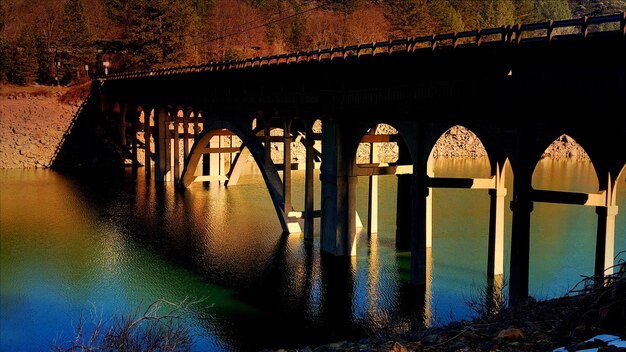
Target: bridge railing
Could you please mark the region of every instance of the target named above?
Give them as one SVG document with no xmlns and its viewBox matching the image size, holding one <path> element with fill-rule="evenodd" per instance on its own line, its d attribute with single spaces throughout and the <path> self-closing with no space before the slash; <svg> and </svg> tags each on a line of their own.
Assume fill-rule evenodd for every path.
<svg viewBox="0 0 626 352">
<path fill-rule="evenodd" d="M 472 46 L 480 46 L 492 43 L 502 43 L 519 44 L 529 42 L 545 41 L 549 42 L 570 37 L 581 37 L 585 39 L 599 32 L 592 31 L 590 27 L 605 24 L 612 25 L 618 29 L 599 31 L 604 33 L 617 32 L 626 37 L 626 12 L 616 14 L 555 21 L 551 20 L 539 23 L 510 25 L 501 27 L 406 38 L 307 51 L 296 52 L 237 60 L 214 62 L 198 65 L 176 67 L 150 70 L 115 73 L 97 78 L 101 80 L 127 79 L 179 74 L 229 70 L 253 67 L 326 60 L 338 58 L 359 57 L 363 55 L 386 55 L 399 52 L 412 52 L 422 49 L 454 48 Z"/>
</svg>

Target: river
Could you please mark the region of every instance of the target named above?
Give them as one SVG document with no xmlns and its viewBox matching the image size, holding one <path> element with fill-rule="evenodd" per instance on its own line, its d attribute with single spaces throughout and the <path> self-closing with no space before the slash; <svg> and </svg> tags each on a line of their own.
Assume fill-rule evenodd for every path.
<svg viewBox="0 0 626 352">
<path fill-rule="evenodd" d="M 257 350 L 263 348 L 301 347 L 381 333 L 391 326 L 405 326 L 422 313 L 430 325 L 442 324 L 452 320 L 470 318 L 473 313 L 465 301 L 479 299 L 486 282 L 487 242 L 489 196 L 485 190 L 434 189 L 433 248 L 429 251 L 430 281 L 426 295 L 409 289 L 409 253 L 395 249 L 395 176 L 380 177 L 379 233 L 375 234 L 359 233 L 356 257 L 337 259 L 319 255 L 319 224 L 313 243 L 305 243 L 301 235 L 282 236 L 270 199 L 259 174 L 244 175 L 237 186 L 227 188 L 216 183 L 181 191 L 146 180 L 142 168 L 136 175 L 130 170 L 67 176 L 50 170 L 0 170 L 0 351 L 42 351 L 71 340 L 78 320 L 109 322 L 112 315 L 129 312 L 162 298 L 170 301 L 197 300 L 183 320 L 194 336 L 194 350 Z M 539 299 L 561 296 L 580 280 L 580 274 L 592 275 L 597 215 L 592 207 L 545 204 L 536 204 L 531 223 L 530 294 Z M 538 188 L 596 192 L 598 183 L 591 163 L 541 160 L 532 183 Z M 489 166 L 485 160 L 438 160 L 434 172 L 442 176 L 488 176 Z M 617 215 L 615 253 L 626 249 L 626 214 Z M 359 178 L 357 208 L 366 225 L 367 178 Z M 293 205 L 303 204 L 303 170 L 294 173 Z M 505 272 L 508 272 L 511 213 L 506 211 Z M 622 214 L 626 208 L 626 182 L 620 182 L 618 200 Z M 315 199 L 319 209 L 319 182 Z"/>
</svg>

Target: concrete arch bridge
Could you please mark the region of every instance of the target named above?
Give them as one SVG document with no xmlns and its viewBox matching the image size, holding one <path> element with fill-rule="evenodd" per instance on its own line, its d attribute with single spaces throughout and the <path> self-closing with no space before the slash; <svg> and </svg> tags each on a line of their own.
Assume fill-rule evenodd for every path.
<svg viewBox="0 0 626 352">
<path fill-rule="evenodd" d="M 357 177 L 398 176 L 397 244 L 411 249 L 411 280 L 419 285 L 426 282 L 426 252 L 431 243 L 431 189 L 439 187 L 484 189 L 491 196 L 488 274 L 494 276 L 503 274 L 505 193 L 512 192 L 512 239 L 509 276 L 511 301 L 516 303 L 528 295 L 530 222 L 535 202 L 561 203 L 595 207 L 598 215 L 595 272 L 599 277 L 608 274 L 613 262 L 615 236 L 626 236 L 626 229 L 615 229 L 618 181 L 626 178 L 626 14 L 540 23 L 398 40 L 169 69 L 113 74 L 95 80 L 95 91 L 102 110 L 119 121 L 120 140 L 137 162 L 154 163 L 154 176 L 158 181 L 175 182 L 183 188 L 197 181 L 216 181 L 237 184 L 241 161 L 253 158 L 262 174 L 284 233 L 303 231 L 306 238 L 313 238 L 313 218 L 321 217 L 321 250 L 340 257 L 352 254 L 358 221 L 355 210 Z M 565 133 L 583 145 L 597 173 L 599 189 L 591 194 L 532 188 L 532 174 L 546 147 Z M 480 138 L 489 156 L 492 176 L 484 178 L 442 178 L 433 176 L 431 154 L 436 141 L 447 130 L 454 125 L 466 126 Z M 305 149 L 305 205 L 296 210 L 291 200 L 292 144 L 299 141 Z M 396 143 L 399 159 L 386 163 L 377 162 L 375 150 L 380 143 Z M 321 209 L 313 209 L 313 169 L 320 166 Z M 370 161 L 357 163 L 356 150 L 364 142 L 372 151 Z M 398 133 L 375 134 L 375 127 L 382 122 L 393 126 Z M 504 169 L 508 163 L 515 177 L 512 185 L 505 184 Z M 282 145 L 282 158 L 272 157 L 272 146 Z M 145 148 L 145 160 L 137 160 L 140 149 Z M 320 119 L 321 130 L 314 127 Z"/>
</svg>

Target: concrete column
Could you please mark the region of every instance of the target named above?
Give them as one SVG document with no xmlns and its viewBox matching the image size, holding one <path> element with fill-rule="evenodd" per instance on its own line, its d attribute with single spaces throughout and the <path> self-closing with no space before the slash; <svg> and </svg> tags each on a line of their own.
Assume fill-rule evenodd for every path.
<svg viewBox="0 0 626 352">
<path fill-rule="evenodd" d="M 529 274 L 530 229 L 530 224 L 531 214 L 533 210 L 533 203 L 531 199 L 532 181 L 532 173 L 525 168 L 515 171 L 513 200 L 511 202 L 511 209 L 513 213 L 510 266 L 509 301 L 512 305 L 521 304 L 528 296 Z"/>
<path fill-rule="evenodd" d="M 412 211 L 410 232 L 411 234 L 411 283 L 417 285 L 426 285 L 428 281 L 427 245 L 427 199 L 429 195 L 429 189 L 427 184 L 428 176 L 428 165 L 429 153 L 425 153 L 425 133 L 428 131 L 419 127 L 416 138 L 418 142 L 414 155 L 412 181 L 410 193 Z"/>
<path fill-rule="evenodd" d="M 615 219 L 618 212 L 618 205 L 611 205 L 606 207 L 596 207 L 596 212 L 598 215 L 598 220 L 596 246 L 595 267 L 595 276 L 599 278 L 613 274 L 613 269 L 611 268 L 614 264 L 615 228 Z"/>
<path fill-rule="evenodd" d="M 323 149 L 321 170 L 322 192 L 321 245 L 321 250 L 336 256 L 354 255 L 356 228 L 356 189 L 357 177 L 351 175 L 352 167 L 354 163 L 354 156 L 351 149 L 345 145 L 348 138 L 342 138 L 342 129 L 347 127 L 342 126 L 339 122 L 327 119 L 324 123 L 324 132 L 322 138 L 322 149 Z"/>
<path fill-rule="evenodd" d="M 369 177 L 368 202 L 368 234 L 378 233 L 378 176 L 374 175 Z M 378 161 L 379 146 L 375 143 L 370 143 L 370 163 L 377 163 Z M 374 132 L 377 127 L 373 127 Z"/>
<path fill-rule="evenodd" d="M 414 165 L 414 175 L 412 187 L 410 194 L 412 206 L 411 229 L 411 283 L 419 285 L 426 285 L 428 272 L 427 261 L 426 231 L 427 217 L 427 198 L 429 194 L 429 189 L 426 185 L 426 180 L 425 175 L 418 177 L 415 175 L 419 175 L 419 168 Z"/>
<path fill-rule="evenodd" d="M 291 158 L 292 160 L 291 152 L 291 148 L 292 138 L 290 132 L 290 122 L 286 121 L 284 125 L 283 136 L 284 151 L 283 158 L 283 162 L 284 166 L 283 171 L 283 196 L 284 200 L 283 207 L 283 211 L 287 214 L 293 210 L 291 202 Z"/>
<path fill-rule="evenodd" d="M 151 159 L 151 134 L 152 130 L 151 123 L 151 108 L 144 108 L 144 131 L 145 153 L 145 159 L 144 161 L 145 173 L 150 176 L 152 166 Z"/>
<path fill-rule="evenodd" d="M 126 122 L 128 110 L 128 104 L 124 104 L 121 108 L 120 115 L 120 137 L 121 145 L 125 148 L 127 144 L 126 129 L 127 129 Z"/>
<path fill-rule="evenodd" d="M 178 110 L 172 110 L 173 128 L 174 133 L 173 144 L 173 152 L 174 168 L 173 166 L 174 172 L 174 181 L 178 184 L 180 177 L 181 173 L 179 151 L 180 153 L 179 136 L 179 123 Z"/>
<path fill-rule="evenodd" d="M 433 226 L 433 189 L 429 187 L 429 192 L 426 201 L 426 244 L 427 248 L 432 248 Z M 431 154 L 427 162 L 427 175 L 430 177 L 435 177 L 434 168 L 434 159 Z"/>
<path fill-rule="evenodd" d="M 413 215 L 411 190 L 414 178 L 410 173 L 406 175 L 398 175 L 397 180 L 396 220 L 396 247 L 403 249 L 410 249 L 411 245 L 411 223 Z M 398 143 L 398 164 L 411 164 L 410 153 L 406 145 Z M 429 221 L 428 223 L 429 211 L 428 203 L 427 201 L 425 217 L 423 221 L 426 230 L 428 229 Z M 422 176 L 426 176 L 426 170 L 422 169 Z M 428 161 L 426 165 L 428 168 Z"/>
<path fill-rule="evenodd" d="M 504 200 L 507 193 L 505 186 L 505 171 L 504 166 L 496 164 L 494 169 L 494 176 L 496 180 L 496 188 L 489 190 L 490 200 L 489 234 L 488 255 L 488 276 L 491 277 L 498 275 L 502 275 L 504 271 Z"/>
<path fill-rule="evenodd" d="M 271 154 L 271 138 L 270 134 L 271 130 L 270 122 L 271 124 L 271 119 L 267 118 L 264 121 L 264 126 L 265 148 L 265 163 L 268 165 L 272 163 Z"/>
<path fill-rule="evenodd" d="M 137 167 L 139 164 L 137 148 L 137 140 L 138 122 L 139 114 L 137 111 L 137 107 L 133 105 L 131 112 L 132 122 L 131 120 L 132 130 L 132 139 L 131 143 L 132 162 L 134 167 Z"/>
<path fill-rule="evenodd" d="M 171 143 L 169 133 L 169 115 L 166 108 L 158 108 L 156 111 L 156 118 L 158 135 L 157 144 L 157 159 L 156 180 L 163 182 L 171 181 L 171 172 L 170 165 L 171 167 L 170 157 L 171 159 L 170 145 Z"/>
<path fill-rule="evenodd" d="M 208 166 L 209 170 L 208 174 L 212 176 L 217 176 L 221 175 L 221 153 L 213 153 L 204 155 L 205 161 L 208 160 Z M 209 142 L 209 148 L 220 148 L 221 144 L 221 136 L 217 135 L 212 137 Z"/>
<path fill-rule="evenodd" d="M 226 186 L 232 186 L 237 185 L 240 177 L 244 170 L 244 167 L 248 164 L 247 160 L 250 155 L 249 149 L 244 146 L 236 156 L 232 162 L 230 168 L 228 178 L 225 183 Z"/>
<path fill-rule="evenodd" d="M 411 189 L 413 181 L 413 176 L 409 174 L 397 176 L 397 197 L 396 220 L 396 247 L 403 249 L 409 249 L 411 245 L 411 229 L 412 207 L 412 202 Z M 426 212 L 424 221 L 427 221 L 427 214 Z"/>
<path fill-rule="evenodd" d="M 305 168 L 305 202 L 304 206 L 305 212 L 304 217 L 304 240 L 313 240 L 314 226 L 314 178 L 313 180 L 314 172 L 314 141 L 313 134 L 310 128 L 308 128 L 306 134 L 306 145 Z"/>
<path fill-rule="evenodd" d="M 190 111 L 184 111 L 183 120 L 183 145 L 184 157 L 185 161 L 187 160 L 189 153 L 190 149 L 189 148 L 189 141 L 188 137 L 189 129 L 189 123 Z"/>
<path fill-rule="evenodd" d="M 199 111 L 195 111 L 194 113 L 193 130 L 194 139 L 194 143 L 198 141 L 200 133 L 201 133 L 201 128 L 199 122 Z M 194 173 L 196 177 L 197 176 L 203 176 L 205 173 L 205 159 L 204 155 L 200 158 Z"/>
</svg>

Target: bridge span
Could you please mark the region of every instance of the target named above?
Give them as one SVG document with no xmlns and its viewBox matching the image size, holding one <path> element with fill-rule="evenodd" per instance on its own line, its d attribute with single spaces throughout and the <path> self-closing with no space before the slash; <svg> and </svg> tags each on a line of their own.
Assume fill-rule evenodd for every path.
<svg viewBox="0 0 626 352">
<path fill-rule="evenodd" d="M 337 256 L 351 256 L 359 222 L 355 197 L 357 177 L 370 177 L 369 229 L 376 229 L 376 176 L 397 175 L 397 244 L 411 250 L 411 281 L 425 285 L 427 248 L 432 245 L 431 189 L 439 187 L 484 189 L 491 196 L 488 259 L 489 276 L 504 275 L 505 195 L 512 191 L 512 217 L 509 287 L 511 302 L 517 302 L 528 296 L 531 213 L 535 202 L 551 202 L 595 207 L 598 216 L 595 273 L 599 277 L 609 274 L 613 263 L 615 235 L 626 236 L 626 229 L 615 230 L 618 180 L 626 178 L 626 12 L 618 15 L 540 23 L 398 40 L 169 69 L 112 74 L 94 80 L 95 99 L 104 112 L 119 122 L 119 140 L 127 149 L 136 166 L 143 163 L 148 174 L 153 166 L 155 179 L 187 187 L 196 181 L 223 182 L 230 187 L 236 184 L 244 161 L 251 156 L 262 174 L 284 233 L 303 232 L 306 239 L 313 239 L 315 217 L 321 217 L 321 251 Z M 597 173 L 599 189 L 592 194 L 533 188 L 532 174 L 545 149 L 563 133 L 573 137 L 588 152 Z M 462 125 L 474 132 L 485 146 L 491 165 L 491 178 L 440 178 L 432 173 L 432 149 L 439 137 L 454 125 Z M 292 163 L 292 141 L 305 144 L 305 202 L 300 209 L 291 201 L 291 172 L 297 165 Z M 381 164 L 375 159 L 378 143 L 396 143 L 398 160 Z M 314 167 L 320 167 L 321 209 L 314 209 Z M 357 162 L 356 150 L 364 142 L 371 150 L 369 162 Z M 398 133 L 376 134 L 376 126 L 381 123 L 392 125 Z M 273 160 L 272 145 L 282 144 L 283 160 Z M 513 185 L 505 185 L 505 171 L 509 165 L 513 173 Z M 145 149 L 145 160 L 138 160 L 138 149 Z"/>
</svg>

